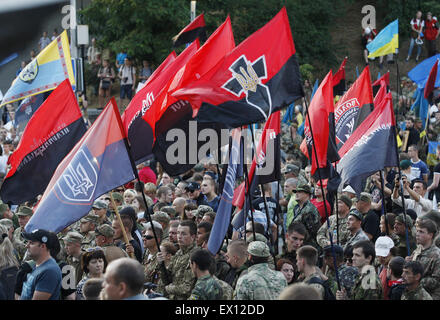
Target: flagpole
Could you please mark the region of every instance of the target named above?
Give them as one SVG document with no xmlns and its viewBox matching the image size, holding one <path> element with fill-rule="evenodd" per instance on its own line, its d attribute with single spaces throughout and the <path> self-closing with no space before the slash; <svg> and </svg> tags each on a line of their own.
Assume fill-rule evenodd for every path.
<svg viewBox="0 0 440 320">
<path fill-rule="evenodd" d="M 320 181 L 320 186 L 322 194 L 325 195 L 323 185 L 318 158 L 316 150 L 316 146 L 314 142 L 315 140 L 313 134 L 312 125 L 310 117 L 308 105 L 307 100 L 303 98 L 305 103 L 306 111 L 306 115 L 308 119 L 309 123 L 310 132 L 312 140 L 312 145 L 315 157 L 315 159 L 317 167 L 318 177 Z M 336 260 L 336 256 L 334 246 L 333 240 L 333 236 L 331 232 L 329 232 L 330 243 L 331 245 L 331 249 L 335 271 L 335 275 L 338 287 L 338 290 L 341 291 L 341 286 L 338 271 Z M 325 202 L 326 200 L 324 197 L 324 209 L 326 217 L 327 225 L 328 230 L 330 231 L 330 226 L 329 217 L 326 204 Z M 312 158 L 312 155 L 310 155 L 310 158 Z"/>
<path fill-rule="evenodd" d="M 277 241 L 275 245 L 276 250 L 276 254 L 278 255 L 280 250 L 279 249 L 279 238 L 278 240 L 279 232 L 280 216 L 280 204 L 279 206 L 280 194 L 279 190 L 280 188 L 280 182 L 278 179 L 277 184 L 277 188 L 276 197 L 277 205 L 275 209 L 276 210 L 277 224 L 276 222 L 277 228 Z M 284 229 L 284 225 L 281 229 L 281 236 L 284 243 L 284 234 L 285 236 Z"/>
<path fill-rule="evenodd" d="M 251 214 L 252 231 L 253 233 L 254 241 L 256 241 L 255 226 L 254 218 L 253 213 L 253 208 L 252 201 L 250 197 L 250 183 L 248 175 L 247 166 L 246 162 L 244 158 L 244 139 L 242 134 L 240 138 L 241 140 L 241 142 L 240 142 L 243 147 L 242 151 L 243 155 L 243 169 L 245 176 L 245 194 L 247 193 L 247 197 L 245 196 L 245 202 L 248 201 L 250 206 Z M 244 216 L 245 226 L 244 224 L 245 233 L 246 235 L 246 220 L 247 212 L 244 212 Z M 247 211 L 247 207 L 243 206 L 245 211 Z"/>
<path fill-rule="evenodd" d="M 389 232 L 388 223 L 385 211 L 385 203 L 384 180 L 383 174 L 382 170 L 379 170 L 381 184 L 382 202 L 382 214 L 384 217 L 385 223 L 386 233 L 387 235 L 391 234 Z"/>
<path fill-rule="evenodd" d="M 112 192 L 110 192 L 110 197 L 113 207 L 114 207 L 116 216 L 119 224 L 120 224 L 122 230 L 124 241 L 126 244 L 126 245 L 130 244 L 128 238 L 126 231 L 119 213 L 119 211 L 115 203 Z M 132 252 L 129 253 L 130 257 L 134 259 L 134 253 Z"/>
</svg>

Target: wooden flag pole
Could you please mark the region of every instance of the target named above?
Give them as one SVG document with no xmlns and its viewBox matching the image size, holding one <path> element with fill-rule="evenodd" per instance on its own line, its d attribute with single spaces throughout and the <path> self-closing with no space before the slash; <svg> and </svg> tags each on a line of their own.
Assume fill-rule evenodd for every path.
<svg viewBox="0 0 440 320">
<path fill-rule="evenodd" d="M 110 192 L 110 197 L 113 207 L 114 207 L 116 216 L 119 223 L 121 227 L 123 235 L 124 241 L 127 244 L 125 245 L 130 244 L 128 238 L 126 231 L 119 213 L 119 211 L 115 203 L 112 192 Z M 128 255 L 130 255 L 130 257 L 134 259 L 134 253 L 132 252 Z"/>
</svg>

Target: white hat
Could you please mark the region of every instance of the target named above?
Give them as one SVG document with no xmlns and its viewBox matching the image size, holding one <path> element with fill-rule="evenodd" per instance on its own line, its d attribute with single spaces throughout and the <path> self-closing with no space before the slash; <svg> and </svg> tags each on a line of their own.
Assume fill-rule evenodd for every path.
<svg viewBox="0 0 440 320">
<path fill-rule="evenodd" d="M 356 194 L 355 190 L 349 185 L 347 185 L 342 191 L 342 192 L 346 192 L 354 194 Z"/>
<path fill-rule="evenodd" d="M 390 251 L 390 249 L 394 247 L 394 243 L 392 239 L 390 237 L 386 236 L 382 236 L 378 238 L 377 239 L 375 243 L 375 248 L 376 256 L 385 257 L 387 257 Z"/>
<path fill-rule="evenodd" d="M 371 32 L 371 30 L 368 26 L 365 30 L 366 35 L 367 34 L 370 34 Z"/>
</svg>

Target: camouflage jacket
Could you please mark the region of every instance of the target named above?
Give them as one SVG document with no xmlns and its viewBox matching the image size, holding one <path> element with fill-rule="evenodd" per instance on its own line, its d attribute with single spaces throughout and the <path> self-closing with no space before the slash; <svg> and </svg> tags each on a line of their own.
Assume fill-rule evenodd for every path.
<svg viewBox="0 0 440 320">
<path fill-rule="evenodd" d="M 212 277 L 215 279 L 216 279 L 222 288 L 223 292 L 222 297 L 221 296 L 220 300 L 232 300 L 233 294 L 233 288 L 226 282 L 219 279 L 215 276 Z"/>
<path fill-rule="evenodd" d="M 228 272 L 225 278 L 226 283 L 227 283 L 234 289 L 235 289 L 237 282 L 240 277 L 241 276 L 247 273 L 248 266 L 245 264 L 240 267 L 235 269 L 231 267 Z"/>
<path fill-rule="evenodd" d="M 196 279 L 190 267 L 190 256 L 195 249 L 197 248 L 195 243 L 184 249 L 179 249 L 172 259 L 167 269 L 169 274 L 171 274 L 172 282 L 165 286 L 165 293 L 169 299 L 178 300 L 184 300 L 188 299 L 194 286 L 196 282 Z M 166 283 L 163 273 L 161 271 L 161 277 L 163 282 Z"/>
<path fill-rule="evenodd" d="M 351 296 L 351 300 L 380 300 L 383 298 L 382 287 L 381 281 L 375 271 L 373 266 L 367 265 L 362 270 L 358 275 L 353 287 Z"/>
<path fill-rule="evenodd" d="M 144 260 L 144 264 L 145 268 L 144 272 L 145 276 L 145 282 L 151 282 L 155 284 L 157 284 L 159 280 L 159 263 L 157 259 L 157 252 L 153 254 L 149 258 L 149 253 L 146 249 L 146 257 Z"/>
<path fill-rule="evenodd" d="M 333 239 L 333 243 L 343 246 L 345 245 L 351 236 L 350 232 L 347 228 L 348 214 L 346 217 L 338 219 L 339 229 L 338 227 L 339 233 L 339 244 L 337 241 L 337 236 L 336 232 L 337 228 L 336 214 L 329 216 L 330 229 Z M 330 245 L 329 228 L 328 230 L 327 222 L 324 222 L 318 231 L 317 236 L 317 241 L 319 245 L 323 248 Z"/>
<path fill-rule="evenodd" d="M 358 269 L 344 264 L 338 267 L 338 271 L 339 279 L 341 287 L 345 289 L 347 294 L 347 297 L 350 298 L 352 289 L 355 283 L 356 279 L 358 275 Z M 332 292 L 336 297 L 336 292 L 338 288 L 334 270 L 328 269 L 326 273 L 330 286 Z"/>
<path fill-rule="evenodd" d="M 198 279 L 191 293 L 189 300 L 220 300 L 223 296 L 223 291 L 222 287 L 219 283 L 214 277 L 210 275 L 206 275 Z"/>
<path fill-rule="evenodd" d="M 305 227 L 308 232 L 308 237 L 304 243 L 305 245 L 308 244 L 313 246 L 318 247 L 316 240 L 317 233 L 321 225 L 321 218 L 319 213 L 316 207 L 309 201 L 307 201 L 302 208 L 297 204 L 294 209 L 294 216 L 291 222 L 297 221 L 303 223 Z"/>
<path fill-rule="evenodd" d="M 162 237 L 162 238 L 161 242 L 170 241 L 169 238 L 169 227 L 167 227 L 167 228 L 163 230 Z"/>
<path fill-rule="evenodd" d="M 22 232 L 22 228 L 20 227 L 16 229 L 13 234 L 13 245 L 21 261 L 22 260 L 23 260 L 25 256 L 26 251 L 27 251 L 25 243 L 25 239 L 23 238 L 21 234 Z"/>
<path fill-rule="evenodd" d="M 419 284 L 419 285 L 415 290 L 411 291 L 410 291 L 406 288 L 405 288 L 401 297 L 401 300 L 433 300 L 433 299 L 429 293 Z"/>
<path fill-rule="evenodd" d="M 276 300 L 281 292 L 287 285 L 286 279 L 282 273 L 278 271 L 274 271 L 270 269 L 267 263 L 259 263 L 248 268 L 248 274 L 241 276 L 238 280 L 234 293 L 234 300 Z"/>
<path fill-rule="evenodd" d="M 402 257 L 404 258 L 409 255 L 408 254 L 406 240 L 406 236 L 404 235 L 396 235 L 397 237 L 397 241 L 395 241 L 395 245 L 397 248 L 397 255 Z M 408 237 L 410 249 L 410 252 L 413 252 L 417 247 L 416 241 L 411 233 L 412 232 L 408 232 Z"/>
<path fill-rule="evenodd" d="M 81 267 L 81 262 L 82 252 L 78 259 L 72 256 L 67 256 L 66 261 L 67 264 L 73 266 L 75 270 L 76 284 L 77 285 L 82 278 L 83 274 L 83 271 Z"/>
<path fill-rule="evenodd" d="M 324 286 L 318 283 L 309 283 L 309 281 L 313 278 L 317 278 L 322 280 L 319 274 L 318 273 L 314 273 L 304 278 L 303 282 L 316 289 L 319 293 L 322 299 L 324 299 L 325 291 Z"/>
<path fill-rule="evenodd" d="M 85 235 L 83 235 L 84 237 L 81 243 L 81 247 L 83 250 L 87 250 L 85 249 L 96 247 L 95 238 L 95 234 L 92 230 Z"/>
<path fill-rule="evenodd" d="M 360 229 L 355 233 L 357 234 L 352 235 L 346 243 L 344 247 L 344 249 L 350 245 L 351 246 L 353 246 L 355 243 L 366 240 L 370 240 L 363 230 L 361 229 Z"/>
<path fill-rule="evenodd" d="M 215 276 L 220 279 L 223 280 L 224 280 L 231 267 L 227 262 L 223 254 L 219 253 L 215 258 L 216 268 Z"/>
<path fill-rule="evenodd" d="M 422 279 L 421 284 L 426 291 L 431 295 L 434 300 L 440 300 L 440 249 L 433 243 L 429 248 L 423 249 L 421 245 L 418 246 L 411 256 L 411 260 L 415 261 L 419 261 L 423 266 L 424 270 L 424 274 Z"/>
</svg>

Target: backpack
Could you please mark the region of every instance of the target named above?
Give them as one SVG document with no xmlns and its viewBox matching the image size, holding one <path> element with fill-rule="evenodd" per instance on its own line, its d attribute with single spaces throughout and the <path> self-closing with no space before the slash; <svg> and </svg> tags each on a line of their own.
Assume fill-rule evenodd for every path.
<svg viewBox="0 0 440 320">
<path fill-rule="evenodd" d="M 16 280 L 18 269 L 16 266 L 12 266 L 1 270 L 0 273 L 0 299 L 5 300 L 14 300 L 14 296 L 15 296 L 14 292 L 16 281 Z"/>
<path fill-rule="evenodd" d="M 324 300 L 336 300 L 336 298 L 332 291 L 330 289 L 328 280 L 324 281 L 321 279 L 317 277 L 313 277 L 306 283 L 311 284 L 319 284 L 323 286 L 324 288 Z"/>
</svg>

